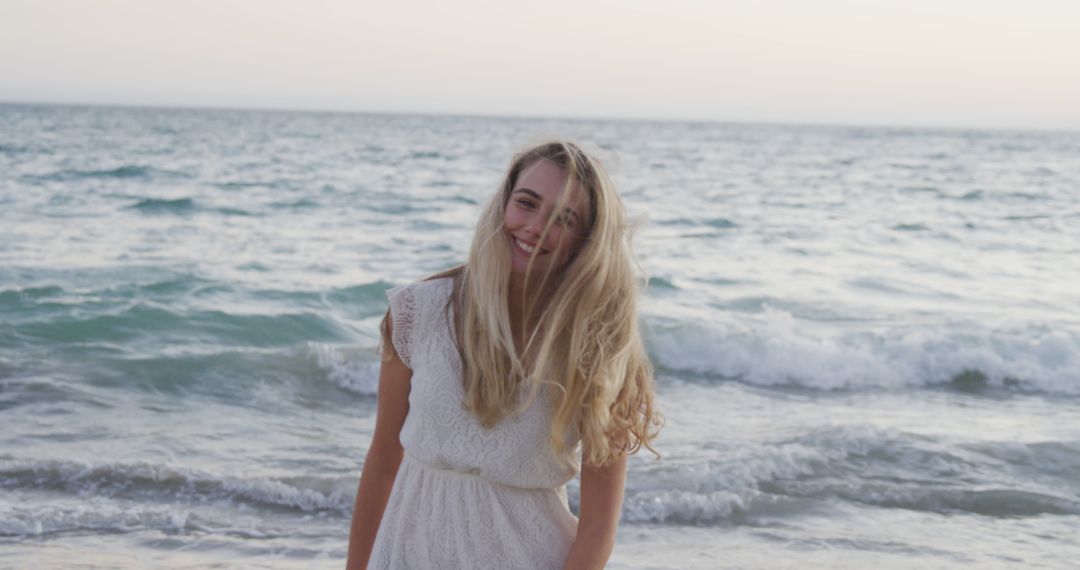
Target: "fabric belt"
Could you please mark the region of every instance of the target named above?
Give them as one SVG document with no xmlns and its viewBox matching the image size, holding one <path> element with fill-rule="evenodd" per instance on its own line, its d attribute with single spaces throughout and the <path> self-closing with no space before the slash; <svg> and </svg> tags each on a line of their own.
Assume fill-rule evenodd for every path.
<svg viewBox="0 0 1080 570">
<path fill-rule="evenodd" d="M 413 457 L 406 453 L 403 457 L 403 462 L 407 462 L 424 471 L 441 476 L 467 481 L 481 482 L 506 488 L 518 491 L 557 491 L 559 487 L 525 487 L 517 486 L 492 480 L 476 472 L 463 471 L 442 467 L 433 466 Z"/>
</svg>

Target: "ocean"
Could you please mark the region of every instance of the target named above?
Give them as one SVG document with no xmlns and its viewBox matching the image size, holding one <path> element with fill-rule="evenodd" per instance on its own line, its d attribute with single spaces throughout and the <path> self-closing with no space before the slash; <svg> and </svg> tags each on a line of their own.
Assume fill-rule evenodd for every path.
<svg viewBox="0 0 1080 570">
<path fill-rule="evenodd" d="M 613 121 L 0 104 L 0 568 L 342 568 L 356 483 L 375 424 L 378 321 L 386 309 L 385 290 L 463 262 L 479 210 L 496 187 L 513 151 L 546 136 L 568 137 L 602 150 L 637 226 L 634 239 L 642 271 L 651 279 L 642 302 L 643 330 L 657 373 L 658 402 L 668 421 L 656 445 L 663 458 L 644 453 L 631 458 L 622 520 L 610 569 L 947 568 L 1071 568 L 1080 560 L 1080 175 L 1080 133 L 679 122 Z M 577 509 L 577 482 L 568 485 L 572 509 Z"/>
</svg>

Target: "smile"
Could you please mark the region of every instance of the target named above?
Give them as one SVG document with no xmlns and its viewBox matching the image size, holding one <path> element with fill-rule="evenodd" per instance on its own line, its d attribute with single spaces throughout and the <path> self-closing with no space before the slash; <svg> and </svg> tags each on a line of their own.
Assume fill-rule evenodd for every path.
<svg viewBox="0 0 1080 570">
<path fill-rule="evenodd" d="M 519 239 L 513 238 L 515 245 L 520 249 L 530 255 L 537 249 L 535 246 L 531 246 L 527 244 Z M 538 254 L 543 254 L 547 251 L 541 249 Z"/>
</svg>

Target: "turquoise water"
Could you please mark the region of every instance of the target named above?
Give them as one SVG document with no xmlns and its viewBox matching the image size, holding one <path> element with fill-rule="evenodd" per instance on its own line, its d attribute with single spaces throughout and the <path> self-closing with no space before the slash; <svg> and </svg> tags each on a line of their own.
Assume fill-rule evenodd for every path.
<svg viewBox="0 0 1080 570">
<path fill-rule="evenodd" d="M 659 444 L 664 460 L 634 457 L 613 568 L 1068 567 L 1080 554 L 1072 539 L 1080 525 L 1080 185 L 1080 134 L 791 126 L 2 105 L 0 120 L 0 567 L 186 567 L 341 568 L 356 482 L 373 427 L 378 319 L 385 309 L 384 290 L 463 261 L 474 221 L 513 151 L 543 135 L 575 136 L 604 150 L 638 228 L 635 240 L 643 269 L 652 277 L 642 315 L 668 425 Z"/>
</svg>

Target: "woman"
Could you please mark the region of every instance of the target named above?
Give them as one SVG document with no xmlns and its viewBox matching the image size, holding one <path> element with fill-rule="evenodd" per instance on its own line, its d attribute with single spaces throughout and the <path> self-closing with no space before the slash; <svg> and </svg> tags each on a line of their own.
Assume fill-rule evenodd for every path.
<svg viewBox="0 0 1080 570">
<path fill-rule="evenodd" d="M 363 467 L 353 518 L 347 568 L 602 568 L 611 554 L 622 503 L 627 454 L 649 446 L 662 421 L 653 408 L 652 372 L 638 331 L 637 288 L 623 207 L 601 163 L 570 142 L 549 142 L 516 155 L 502 185 L 481 216 L 466 265 L 388 292 L 390 307 L 382 324 L 383 352 L 375 433 Z M 580 519 L 575 520 L 567 506 L 564 484 L 578 472 L 577 445 L 581 443 Z"/>
</svg>

